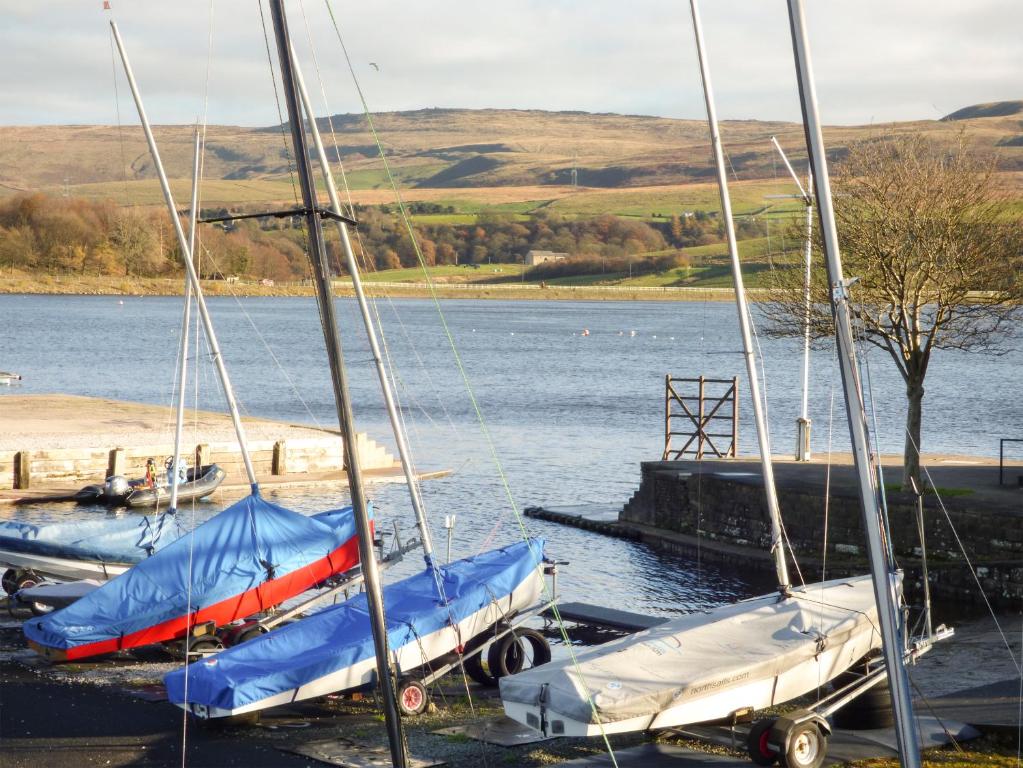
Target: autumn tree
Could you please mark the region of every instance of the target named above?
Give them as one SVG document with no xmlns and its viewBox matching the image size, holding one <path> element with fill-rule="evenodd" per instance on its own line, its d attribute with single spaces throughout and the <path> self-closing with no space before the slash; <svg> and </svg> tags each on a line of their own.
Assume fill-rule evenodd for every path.
<svg viewBox="0 0 1023 768">
<path fill-rule="evenodd" d="M 142 213 L 134 209 L 128 209 L 119 213 L 113 224 L 110 240 L 122 259 L 126 275 L 150 275 L 162 268 L 158 240 L 151 221 Z"/>
<path fill-rule="evenodd" d="M 937 147 L 920 136 L 887 136 L 854 145 L 834 177 L 836 220 L 845 275 L 858 279 L 851 291 L 855 326 L 860 337 L 889 354 L 906 384 L 906 410 L 903 489 L 910 490 L 920 479 L 919 459 L 925 378 L 934 350 L 945 349 L 1001 353 L 1018 316 L 1023 284 L 1017 278 L 1023 252 L 1023 229 L 998 185 L 994 159 L 970 153 L 962 137 L 951 147 Z M 805 316 L 801 269 L 775 270 L 770 298 L 764 305 L 774 335 L 801 335 Z M 828 282 L 822 265 L 813 271 L 810 329 L 816 338 L 834 337 Z"/>
</svg>

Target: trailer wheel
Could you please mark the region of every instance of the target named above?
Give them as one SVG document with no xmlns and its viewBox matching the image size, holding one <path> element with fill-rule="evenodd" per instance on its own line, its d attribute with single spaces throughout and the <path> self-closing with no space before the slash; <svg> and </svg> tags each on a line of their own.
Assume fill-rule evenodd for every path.
<svg viewBox="0 0 1023 768">
<path fill-rule="evenodd" d="M 793 726 L 787 735 L 787 745 L 783 757 L 785 768 L 820 768 L 826 756 L 827 748 L 827 737 L 814 722 L 805 722 Z"/>
<path fill-rule="evenodd" d="M 42 583 L 42 579 L 30 570 L 19 572 L 16 578 L 16 592 L 25 589 L 37 586 Z M 42 616 L 52 612 L 54 610 L 53 606 L 42 603 L 19 598 L 18 602 L 28 608 L 34 616 Z"/>
<path fill-rule="evenodd" d="M 769 743 L 770 732 L 775 723 L 774 719 L 768 718 L 755 721 L 747 737 L 747 752 L 752 762 L 759 766 L 771 766 L 777 762 L 779 755 L 770 748 Z"/>
<path fill-rule="evenodd" d="M 246 628 L 246 629 L 238 634 L 235 644 L 240 644 L 259 637 L 269 632 L 263 625 L 255 624 L 254 626 Z"/>
<path fill-rule="evenodd" d="M 12 596 L 18 589 L 17 583 L 19 576 L 22 572 L 14 568 L 9 568 L 3 572 L 0 582 L 5 593 Z"/>
<path fill-rule="evenodd" d="M 222 637 L 225 646 L 232 647 L 256 638 L 268 632 L 267 629 L 256 621 L 251 621 L 246 623 L 230 627 L 227 631 L 222 633 Z"/>
<path fill-rule="evenodd" d="M 421 714 L 427 709 L 429 702 L 429 697 L 424 685 L 416 679 L 406 679 L 400 682 L 398 692 L 398 703 L 401 713 L 406 716 L 413 716 Z"/>
<path fill-rule="evenodd" d="M 187 662 L 191 663 L 223 650 L 224 644 L 219 638 L 214 635 L 204 635 L 193 638 L 188 644 Z"/>
</svg>

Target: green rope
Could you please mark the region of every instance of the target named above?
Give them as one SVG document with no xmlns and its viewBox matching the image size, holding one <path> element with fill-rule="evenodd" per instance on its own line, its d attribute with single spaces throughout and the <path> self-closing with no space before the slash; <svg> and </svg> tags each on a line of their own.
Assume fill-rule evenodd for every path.
<svg viewBox="0 0 1023 768">
<path fill-rule="evenodd" d="M 500 461 L 495 442 L 488 427 L 457 348 L 456 342 L 445 317 L 434 282 L 431 278 L 407 209 L 388 161 L 364 94 L 357 78 L 330 0 L 324 0 L 367 121 L 370 132 L 377 147 L 389 185 L 394 194 L 402 220 L 425 278 L 432 299 L 474 412 L 506 496 L 523 539 L 527 542 L 532 554 L 537 555 L 522 516 L 515 501 L 507 476 Z M 577 672 L 582 677 L 577 658 L 563 621 L 545 580 L 542 581 L 544 601 L 549 602 L 560 633 Z M 614 768 L 618 768 L 617 760 L 592 697 L 588 701 Z"/>
</svg>

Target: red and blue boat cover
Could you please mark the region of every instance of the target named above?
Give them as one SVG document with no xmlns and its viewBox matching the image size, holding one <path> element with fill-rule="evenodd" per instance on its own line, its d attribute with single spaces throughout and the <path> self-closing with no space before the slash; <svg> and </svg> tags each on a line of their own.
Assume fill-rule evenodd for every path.
<svg viewBox="0 0 1023 768">
<path fill-rule="evenodd" d="M 292 691 L 301 699 L 298 689 L 374 658 L 375 653 L 365 592 L 326 609 L 164 676 L 169 701 L 197 713 L 227 712 L 260 708 L 259 703 Z M 461 623 L 480 611 L 492 611 L 495 605 L 509 606 L 509 596 L 525 583 L 534 595 L 543 585 L 538 569 L 543 559 L 544 540 L 532 539 L 438 567 L 446 601 L 438 598 L 438 581 L 432 567 L 382 589 L 389 647 L 395 655 L 406 645 L 415 644 L 420 650 L 427 637 L 440 630 Z M 444 652 L 453 651 L 455 641 Z M 462 644 L 473 638 L 461 637 Z"/>
<path fill-rule="evenodd" d="M 354 567 L 359 562 L 354 516 L 350 506 L 309 516 L 275 505 L 254 494 L 239 501 L 153 555 L 66 608 L 24 624 L 24 631 L 32 648 L 54 660 L 72 660 L 183 637 L 195 626 L 213 621 L 217 627 L 275 606 L 332 576 Z"/>
</svg>

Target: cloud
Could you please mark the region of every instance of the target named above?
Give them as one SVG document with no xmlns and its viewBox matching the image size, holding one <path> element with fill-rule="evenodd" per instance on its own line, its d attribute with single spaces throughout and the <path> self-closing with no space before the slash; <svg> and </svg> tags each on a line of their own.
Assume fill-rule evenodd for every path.
<svg viewBox="0 0 1023 768">
<path fill-rule="evenodd" d="M 701 119 L 703 106 L 687 4 L 651 0 L 614 1 L 520 0 L 498 3 L 445 0 L 435 3 L 383 0 L 369 5 L 332 1 L 356 70 L 373 110 L 431 107 L 496 107 L 638 113 Z M 806 9 L 823 119 L 830 124 L 932 118 L 969 104 L 1022 97 L 1018 84 L 1023 58 L 1017 30 L 1023 29 L 1023 5 L 1013 0 L 980 0 L 972 3 L 866 0 L 854 4 L 807 0 Z M 214 42 L 208 102 L 211 123 L 271 125 L 277 118 L 258 6 L 250 0 L 185 0 L 163 3 L 111 0 L 152 120 L 157 123 L 190 123 L 202 110 L 211 6 Z M 119 66 L 113 68 L 107 22 L 100 0 L 63 0 L 14 4 L 8 0 L 5 25 L 0 30 L 0 124 L 111 123 L 136 119 Z M 778 1 L 714 0 L 700 6 L 721 117 L 799 120 L 785 2 Z M 333 111 L 360 110 L 325 4 L 313 0 L 287 2 L 292 32 L 313 92 L 318 91 L 312 49 Z M 114 98 L 114 71 L 120 100 Z"/>
</svg>

